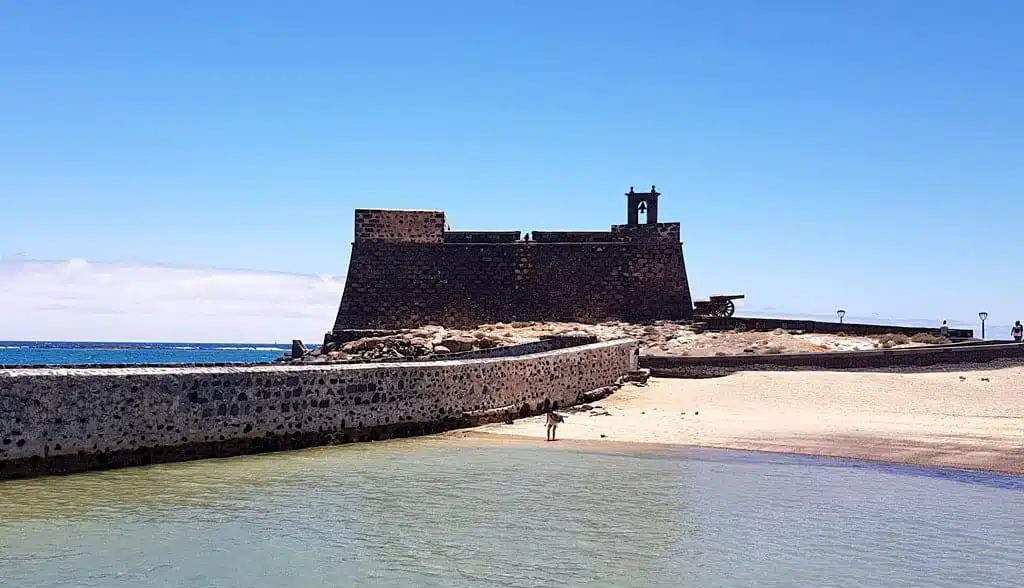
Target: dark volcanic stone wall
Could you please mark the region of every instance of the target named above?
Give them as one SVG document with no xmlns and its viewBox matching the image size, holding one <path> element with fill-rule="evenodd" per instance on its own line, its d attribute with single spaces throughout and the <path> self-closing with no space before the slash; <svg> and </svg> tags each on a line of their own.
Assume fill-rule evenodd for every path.
<svg viewBox="0 0 1024 588">
<path fill-rule="evenodd" d="M 642 321 L 660 319 L 691 319 L 692 304 L 680 242 L 646 231 L 625 241 L 600 243 L 552 243 L 454 244 L 356 242 L 353 246 L 346 284 L 334 329 L 394 329 L 436 324 L 452 327 L 470 327 L 485 323 L 535 320 L 597 322 L 608 320 Z"/>
<path fill-rule="evenodd" d="M 693 378 L 723 376 L 738 371 L 835 370 L 891 370 L 923 368 L 932 368 L 936 366 L 973 365 L 975 370 L 983 364 L 999 363 L 999 367 L 1024 361 L 1024 344 L 1012 343 L 1004 343 L 992 345 L 974 345 L 958 344 L 932 347 L 793 354 L 696 357 L 666 356 L 644 356 L 639 359 L 640 366 L 649 369 L 652 376 Z"/>
<path fill-rule="evenodd" d="M 443 241 L 443 234 L 446 226 L 445 215 L 440 211 L 418 211 L 396 210 L 359 209 L 355 210 L 355 241 L 381 241 L 417 243 L 439 243 Z"/>
<path fill-rule="evenodd" d="M 531 239 L 539 243 L 581 243 L 608 242 L 614 240 L 610 231 L 531 231 Z"/>
<path fill-rule="evenodd" d="M 573 404 L 581 394 L 615 384 L 620 377 L 637 368 L 637 343 L 625 339 L 515 357 L 393 364 L 221 367 L 43 368 L 0 370 L 0 479 L 271 451 L 325 444 L 428 433 L 505 418 L 506 412 L 524 415 Z"/>
<path fill-rule="evenodd" d="M 507 243 L 519 241 L 522 237 L 521 231 L 447 231 L 443 233 L 443 241 L 447 243 Z"/>
</svg>

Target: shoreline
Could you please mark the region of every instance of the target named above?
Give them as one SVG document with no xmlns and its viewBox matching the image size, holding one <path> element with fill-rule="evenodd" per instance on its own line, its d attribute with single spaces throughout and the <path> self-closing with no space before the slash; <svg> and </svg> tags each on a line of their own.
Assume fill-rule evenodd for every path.
<svg viewBox="0 0 1024 588">
<path fill-rule="evenodd" d="M 647 451 L 683 451 L 689 448 L 732 450 L 843 459 L 882 463 L 1024 475 L 1024 366 L 990 370 L 954 371 L 916 373 L 814 372 L 742 372 L 716 379 L 686 380 L 652 378 L 647 385 L 627 385 L 600 402 L 560 411 L 568 418 L 558 429 L 558 442 L 546 443 L 543 417 L 520 418 L 510 425 L 497 423 L 447 433 L 442 436 L 470 443 L 525 443 L 590 450 Z"/>
<path fill-rule="evenodd" d="M 911 468 L 920 468 L 937 471 L 949 471 L 991 474 L 1024 478 L 1024 467 L 1013 465 L 1005 469 L 997 465 L 951 465 L 940 460 L 931 460 L 870 457 L 836 453 L 817 453 L 778 449 L 762 449 L 734 446 L 654 443 L 631 441 L 590 440 L 559 438 L 553 443 L 545 442 L 541 436 L 532 436 L 491 433 L 474 429 L 457 430 L 436 434 L 435 439 L 463 444 L 468 447 L 497 446 L 515 446 L 586 452 L 638 455 L 677 455 L 705 451 L 726 452 L 732 454 L 751 454 L 756 456 L 838 460 L 882 466 L 886 465 Z"/>
</svg>

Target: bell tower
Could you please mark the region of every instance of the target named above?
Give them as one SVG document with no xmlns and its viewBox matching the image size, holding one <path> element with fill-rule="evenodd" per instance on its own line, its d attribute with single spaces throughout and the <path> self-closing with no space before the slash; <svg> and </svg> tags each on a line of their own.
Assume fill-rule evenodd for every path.
<svg viewBox="0 0 1024 588">
<path fill-rule="evenodd" d="M 658 199 L 659 193 L 653 184 L 650 191 L 646 193 L 640 192 L 635 192 L 632 186 L 627 194 L 627 226 L 636 226 L 640 224 L 640 215 L 644 213 L 645 219 L 645 224 L 657 224 Z"/>
</svg>

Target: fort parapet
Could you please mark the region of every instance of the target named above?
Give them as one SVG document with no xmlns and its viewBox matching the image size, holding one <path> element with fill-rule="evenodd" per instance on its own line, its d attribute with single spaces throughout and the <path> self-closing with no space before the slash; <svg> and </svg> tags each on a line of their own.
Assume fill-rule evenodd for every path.
<svg viewBox="0 0 1024 588">
<path fill-rule="evenodd" d="M 518 231 L 449 231 L 443 211 L 355 210 L 355 235 L 344 292 L 334 326 L 334 333 L 352 329 L 398 329 L 433 324 L 462 329 L 490 322 L 538 321 L 574 321 L 591 323 L 612 320 L 639 322 L 654 320 L 689 320 L 693 309 L 681 244 L 679 223 L 658 222 L 658 193 L 653 186 L 650 192 L 627 192 L 627 222 L 603 231 L 537 231 L 523 235 Z"/>
</svg>

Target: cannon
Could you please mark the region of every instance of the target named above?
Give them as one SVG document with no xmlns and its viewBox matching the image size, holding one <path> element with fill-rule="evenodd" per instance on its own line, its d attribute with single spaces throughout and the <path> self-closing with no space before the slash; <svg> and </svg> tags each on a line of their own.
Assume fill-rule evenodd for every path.
<svg viewBox="0 0 1024 588">
<path fill-rule="evenodd" d="M 737 295 L 718 295 L 710 296 L 708 300 L 694 301 L 694 315 L 701 318 L 720 317 L 732 317 L 735 311 L 735 300 L 745 298 L 742 294 Z"/>
</svg>

